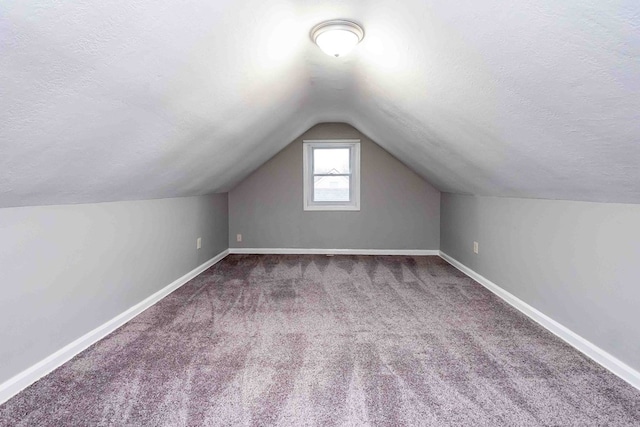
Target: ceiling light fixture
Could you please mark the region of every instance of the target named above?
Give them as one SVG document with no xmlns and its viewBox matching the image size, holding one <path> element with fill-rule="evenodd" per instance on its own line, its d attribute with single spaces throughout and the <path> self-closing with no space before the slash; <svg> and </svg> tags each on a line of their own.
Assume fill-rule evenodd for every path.
<svg viewBox="0 0 640 427">
<path fill-rule="evenodd" d="M 350 52 L 364 37 L 364 31 L 362 27 L 353 22 L 345 20 L 331 20 L 320 23 L 311 29 L 311 39 L 326 53 L 331 56 L 338 57 L 344 56 Z"/>
</svg>

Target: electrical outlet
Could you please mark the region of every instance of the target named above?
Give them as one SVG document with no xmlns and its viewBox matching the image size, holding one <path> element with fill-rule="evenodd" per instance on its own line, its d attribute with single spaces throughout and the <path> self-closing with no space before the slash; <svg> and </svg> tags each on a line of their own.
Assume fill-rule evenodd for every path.
<svg viewBox="0 0 640 427">
<path fill-rule="evenodd" d="M 474 240 L 473 245 L 473 250 L 475 254 L 478 254 L 479 252 L 479 246 L 478 242 L 475 242 Z"/>
<path fill-rule="evenodd" d="M 237 234 L 236 238 L 237 242 L 242 242 L 242 234 Z"/>
<path fill-rule="evenodd" d="M 196 245 L 197 249 L 201 249 L 202 245 L 202 238 L 200 237 L 198 238 L 197 239 Z"/>
</svg>

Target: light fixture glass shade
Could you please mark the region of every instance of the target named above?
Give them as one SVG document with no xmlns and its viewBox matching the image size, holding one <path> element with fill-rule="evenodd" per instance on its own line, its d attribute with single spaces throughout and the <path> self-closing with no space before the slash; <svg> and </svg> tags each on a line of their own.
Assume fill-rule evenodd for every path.
<svg viewBox="0 0 640 427">
<path fill-rule="evenodd" d="M 312 29 L 311 36 L 312 40 L 326 53 L 331 56 L 340 57 L 347 54 L 361 41 L 364 36 L 364 31 L 360 26 L 350 21 L 340 20 L 333 20 L 320 23 Z"/>
<path fill-rule="evenodd" d="M 321 50 L 329 55 L 337 57 L 346 55 L 348 53 L 358 44 L 358 38 L 354 33 L 344 30 L 333 30 L 324 32 L 317 37 L 316 43 L 321 49 Z"/>
</svg>

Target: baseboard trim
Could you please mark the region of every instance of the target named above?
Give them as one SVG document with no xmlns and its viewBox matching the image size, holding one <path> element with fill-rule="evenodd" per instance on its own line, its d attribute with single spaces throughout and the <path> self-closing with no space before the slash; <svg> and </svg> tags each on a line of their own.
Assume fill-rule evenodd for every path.
<svg viewBox="0 0 640 427">
<path fill-rule="evenodd" d="M 387 249 L 322 249 L 300 248 L 229 248 L 230 254 L 269 254 L 314 255 L 389 255 L 412 256 L 438 256 L 441 252 L 438 250 Z"/>
<path fill-rule="evenodd" d="M 127 310 L 57 351 L 34 365 L 11 378 L 0 385 L 0 404 L 5 402 L 33 383 L 45 376 L 83 351 L 132 319 L 204 271 L 224 258 L 230 253 L 227 249 L 184 275 L 168 285 Z"/>
<path fill-rule="evenodd" d="M 443 259 L 462 272 L 485 287 L 490 291 L 521 312 L 599 364 L 640 391 L 640 372 L 634 369 L 607 352 L 536 309 L 470 268 L 440 250 L 440 255 Z"/>
</svg>

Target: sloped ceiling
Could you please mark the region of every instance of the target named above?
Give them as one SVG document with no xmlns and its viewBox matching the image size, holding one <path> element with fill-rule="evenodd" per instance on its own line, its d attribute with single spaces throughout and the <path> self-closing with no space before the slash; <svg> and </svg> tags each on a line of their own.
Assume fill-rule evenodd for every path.
<svg viewBox="0 0 640 427">
<path fill-rule="evenodd" d="M 0 6 L 0 207 L 155 198 L 194 195 L 228 190 L 306 129 L 319 122 L 340 121 L 354 125 L 443 191 L 485 195 L 640 203 L 640 3 L 635 0 L 533 0 L 528 2 L 391 0 L 332 1 L 292 0 L 92 1 L 6 0 Z M 311 26 L 332 18 L 348 18 L 363 24 L 367 36 L 350 56 L 336 59 L 325 55 L 308 39 Z"/>
</svg>

